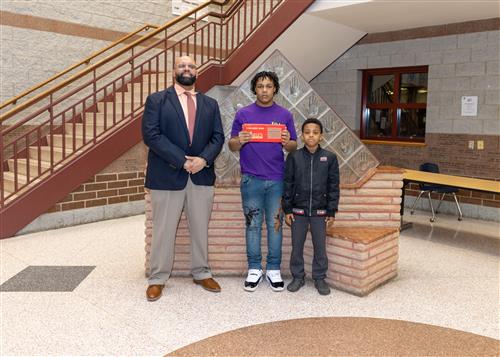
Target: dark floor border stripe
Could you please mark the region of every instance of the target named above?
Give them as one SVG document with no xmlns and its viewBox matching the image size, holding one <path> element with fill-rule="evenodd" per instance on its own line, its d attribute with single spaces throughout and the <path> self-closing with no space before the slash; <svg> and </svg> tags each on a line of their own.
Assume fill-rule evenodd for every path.
<svg viewBox="0 0 500 357">
<path fill-rule="evenodd" d="M 120 38 L 125 36 L 129 33 L 90 26 L 73 23 L 52 19 L 29 15 L 19 14 L 6 11 L 0 11 L 0 24 L 2 25 L 47 32 L 57 33 L 65 35 L 89 38 L 106 41 L 115 41 Z M 128 40 L 131 41 L 138 39 L 140 36 L 136 36 Z"/>
<path fill-rule="evenodd" d="M 440 25 L 430 26 L 392 31 L 373 33 L 368 34 L 360 40 L 357 44 L 364 44 L 396 41 L 444 36 L 480 32 L 500 30 L 500 18 L 494 18 L 455 23 Z"/>
</svg>

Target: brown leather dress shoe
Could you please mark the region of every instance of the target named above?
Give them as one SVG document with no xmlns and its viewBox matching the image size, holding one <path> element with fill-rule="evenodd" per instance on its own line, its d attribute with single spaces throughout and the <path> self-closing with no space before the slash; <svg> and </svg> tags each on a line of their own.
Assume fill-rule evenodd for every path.
<svg viewBox="0 0 500 357">
<path fill-rule="evenodd" d="M 149 285 L 146 292 L 146 296 L 148 301 L 155 301 L 159 299 L 162 295 L 162 291 L 164 287 L 164 285 Z"/>
<path fill-rule="evenodd" d="M 219 284 L 212 278 L 206 278 L 208 279 L 197 280 L 193 279 L 194 283 L 200 285 L 206 290 L 210 291 L 211 292 L 220 292 L 221 290 L 221 288 Z"/>
</svg>

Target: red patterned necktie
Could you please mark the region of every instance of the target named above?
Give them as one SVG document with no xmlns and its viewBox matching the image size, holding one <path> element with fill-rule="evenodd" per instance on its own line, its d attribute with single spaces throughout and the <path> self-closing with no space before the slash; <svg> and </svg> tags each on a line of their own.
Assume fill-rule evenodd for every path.
<svg viewBox="0 0 500 357">
<path fill-rule="evenodd" d="M 191 143 L 193 139 L 193 137 L 195 124 L 196 110 L 194 101 L 190 92 L 185 92 L 187 99 L 187 104 L 188 122 L 188 126 L 190 138 Z"/>
</svg>

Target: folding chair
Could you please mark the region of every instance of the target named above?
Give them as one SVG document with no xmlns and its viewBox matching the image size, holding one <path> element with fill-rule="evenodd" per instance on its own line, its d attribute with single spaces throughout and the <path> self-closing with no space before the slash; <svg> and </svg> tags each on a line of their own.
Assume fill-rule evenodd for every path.
<svg viewBox="0 0 500 357">
<path fill-rule="evenodd" d="M 446 194 L 452 194 L 459 214 L 458 219 L 461 222 L 463 215 L 457 199 L 456 194 L 458 192 L 458 188 L 447 186 L 435 184 L 420 184 L 420 192 L 417 198 L 414 202 L 411 209 L 411 214 L 414 214 L 414 209 L 417 203 L 423 194 L 427 193 L 428 198 L 432 214 L 432 217 L 430 218 L 430 222 L 435 222 L 435 216 L 438 212 L 440 206 Z M 437 164 L 431 163 L 425 163 L 419 166 L 419 170 L 421 171 L 433 173 L 439 173 L 439 168 Z M 440 194 L 442 194 L 440 198 L 439 203 L 435 211 L 432 203 L 431 194 L 434 192 Z"/>
</svg>

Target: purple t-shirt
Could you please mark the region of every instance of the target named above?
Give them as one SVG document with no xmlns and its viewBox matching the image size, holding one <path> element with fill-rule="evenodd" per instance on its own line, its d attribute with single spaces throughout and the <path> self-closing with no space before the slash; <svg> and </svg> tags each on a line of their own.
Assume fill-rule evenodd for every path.
<svg viewBox="0 0 500 357">
<path fill-rule="evenodd" d="M 251 175 L 266 180 L 283 180 L 284 176 L 284 158 L 283 147 L 281 143 L 249 142 L 242 147 L 240 151 L 240 157 L 241 173 Z M 231 137 L 237 136 L 242 129 L 242 124 L 285 124 L 290 134 L 290 139 L 295 141 L 297 137 L 293 120 L 293 116 L 291 112 L 275 103 L 269 107 L 261 107 L 254 103 L 241 109 L 237 112 L 232 126 Z"/>
</svg>

